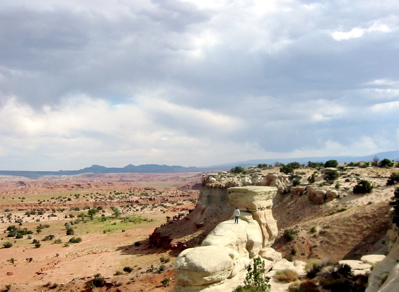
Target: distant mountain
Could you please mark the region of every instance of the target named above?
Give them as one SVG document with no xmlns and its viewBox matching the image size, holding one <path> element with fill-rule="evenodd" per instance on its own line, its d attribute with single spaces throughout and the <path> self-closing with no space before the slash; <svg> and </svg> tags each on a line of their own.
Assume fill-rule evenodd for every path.
<svg viewBox="0 0 399 292">
<path fill-rule="evenodd" d="M 286 158 L 260 159 L 244 161 L 225 164 L 211 166 L 210 168 L 215 169 L 229 169 L 236 166 L 248 167 L 249 166 L 255 166 L 259 164 L 271 164 L 273 165 L 277 162 L 286 164 L 292 162 L 297 162 L 307 165 L 308 161 L 317 162 L 322 162 L 324 163 L 329 160 L 336 160 L 340 163 L 358 162 L 362 161 L 366 162 L 368 161 L 372 161 L 374 157 L 378 157 L 381 161 L 386 158 L 395 161 L 399 161 L 399 150 L 395 151 L 383 152 L 374 154 L 366 156 L 342 156 L 320 157 L 314 157 L 292 158 Z"/>
<path fill-rule="evenodd" d="M 84 173 L 97 173 L 95 174 L 104 173 L 171 173 L 194 172 L 200 172 L 206 170 L 206 168 L 189 167 L 175 166 L 152 164 L 141 165 L 137 166 L 130 164 L 122 168 L 110 168 L 98 165 L 94 165 L 78 170 L 71 170 L 49 171 L 0 171 L 0 175 L 6 175 L 21 176 L 31 178 L 37 178 L 42 176 L 51 175 L 76 175 Z"/>
<path fill-rule="evenodd" d="M 122 168 L 108 168 L 103 166 L 97 165 L 93 165 L 89 167 L 76 171 L 77 174 L 84 173 L 170 173 L 191 172 L 198 172 L 203 170 L 203 168 L 191 167 L 173 166 L 153 164 L 146 164 L 137 166 L 130 164 Z"/>
<path fill-rule="evenodd" d="M 382 152 L 367 156 L 342 156 L 320 157 L 291 158 L 287 159 L 280 159 L 276 158 L 270 159 L 266 159 L 250 160 L 206 167 L 191 167 L 173 166 L 153 164 L 146 164 L 137 166 L 130 164 L 122 168 L 110 168 L 98 165 L 94 165 L 78 170 L 64 171 L 66 170 L 54 171 L 0 171 L 0 175 L 8 175 L 21 176 L 31 178 L 37 178 L 48 175 L 75 175 L 85 173 L 171 173 L 194 172 L 211 171 L 231 169 L 232 167 L 239 166 L 245 167 L 250 166 L 255 166 L 259 164 L 273 164 L 277 162 L 286 164 L 292 162 L 298 162 L 307 165 L 308 161 L 317 162 L 325 162 L 334 159 L 340 163 L 344 163 L 364 161 L 372 161 L 374 157 L 378 157 L 381 160 L 386 158 L 392 160 L 399 161 L 399 151 L 391 151 L 389 152 Z"/>
</svg>

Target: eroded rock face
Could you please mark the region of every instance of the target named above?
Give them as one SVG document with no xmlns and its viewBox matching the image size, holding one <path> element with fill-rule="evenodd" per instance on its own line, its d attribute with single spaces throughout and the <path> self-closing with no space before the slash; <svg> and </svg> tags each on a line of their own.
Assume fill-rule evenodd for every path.
<svg viewBox="0 0 399 292">
<path fill-rule="evenodd" d="M 276 194 L 276 187 L 268 187 L 250 186 L 248 187 L 234 187 L 228 189 L 228 196 L 230 204 L 237 207 L 241 210 L 245 210 L 251 213 L 253 217 L 253 219 L 257 221 L 261 229 L 263 241 L 262 248 L 269 246 L 271 246 L 278 234 L 277 224 L 272 214 L 273 199 Z"/>
<path fill-rule="evenodd" d="M 389 241 L 389 252 L 387 256 L 380 262 L 376 264 L 372 272 L 369 277 L 368 286 L 365 292 L 397 292 L 399 285 L 399 229 L 394 223 L 392 227 L 387 233 Z"/>
<path fill-rule="evenodd" d="M 218 173 L 211 173 L 203 176 L 202 185 L 207 188 L 228 188 L 233 187 L 252 186 L 269 186 L 276 187 L 279 194 L 285 193 L 289 192 L 290 188 L 290 183 L 287 175 L 281 174 L 269 174 L 263 175 L 255 169 L 248 174 L 234 174 L 223 171 Z"/>
<path fill-rule="evenodd" d="M 246 271 L 245 267 L 250 263 L 250 259 L 259 255 L 267 257 L 268 267 L 272 266 L 275 260 L 281 259 L 281 255 L 269 247 L 277 235 L 277 226 L 271 212 L 273 199 L 277 193 L 277 187 L 248 186 L 244 187 L 233 187 L 228 189 L 228 200 L 230 205 L 241 209 L 241 215 L 237 225 L 232 218 L 218 224 L 207 236 L 199 247 L 184 250 L 178 257 L 176 261 L 176 278 L 177 284 L 174 291 L 231 291 L 244 282 Z"/>
</svg>

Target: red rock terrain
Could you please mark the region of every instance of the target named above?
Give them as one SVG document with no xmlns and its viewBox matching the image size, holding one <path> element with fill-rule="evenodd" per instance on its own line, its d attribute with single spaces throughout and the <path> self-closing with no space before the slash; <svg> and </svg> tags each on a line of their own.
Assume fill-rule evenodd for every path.
<svg viewBox="0 0 399 292">
<path fill-rule="evenodd" d="M 163 248 L 154 248 L 149 246 L 148 239 L 154 228 L 166 222 L 166 216 L 172 216 L 179 212 L 194 208 L 199 192 L 191 188 L 200 181 L 201 173 L 184 173 L 182 174 L 86 174 L 74 176 L 52 177 L 45 177 L 35 180 L 18 177 L 0 177 L 0 232 L 4 232 L 10 225 L 16 225 L 34 231 L 32 235 L 26 235 L 21 239 L 9 238 L 5 232 L 0 241 L 1 247 L 6 242 L 14 243 L 12 248 L 0 248 L 0 288 L 10 288 L 10 291 L 92 291 L 88 285 L 97 273 L 105 277 L 106 285 L 95 291 L 170 291 L 170 286 L 165 286 L 160 282 L 168 278 L 173 286 L 173 264 L 176 253 Z M 67 243 L 71 236 L 67 236 L 64 224 L 77 219 L 80 213 L 87 214 L 87 209 L 101 207 L 105 216 L 112 216 L 111 206 L 121 209 L 121 218 L 128 216 L 138 216 L 147 220 L 137 224 L 125 224 L 118 229 L 118 225 L 123 224 L 122 219 L 109 219 L 114 223 L 107 225 L 110 230 L 93 225 L 86 215 L 85 221 L 73 226 L 76 236 L 83 240 L 75 245 Z M 57 244 L 42 239 L 51 234 L 63 244 Z M 50 226 L 39 233 L 34 232 L 40 224 Z M 123 271 L 123 267 L 132 267 L 132 272 L 128 273 Z M 40 242 L 41 247 L 34 247 L 33 240 Z M 33 210 L 37 213 L 33 215 L 26 215 Z"/>
</svg>

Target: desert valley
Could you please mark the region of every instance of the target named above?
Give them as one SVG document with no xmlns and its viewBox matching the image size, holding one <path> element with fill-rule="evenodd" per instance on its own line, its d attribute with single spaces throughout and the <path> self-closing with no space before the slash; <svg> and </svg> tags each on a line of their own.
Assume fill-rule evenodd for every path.
<svg viewBox="0 0 399 292">
<path fill-rule="evenodd" d="M 356 167 L 341 166 L 335 169 L 301 167 L 289 174 L 281 173 L 279 167 L 251 168 L 235 174 L 224 172 L 217 174 L 187 173 L 161 174 L 85 174 L 41 177 L 36 179 L 4 175 L 0 177 L 0 264 L 0 289 L 10 291 L 172 291 L 176 285 L 175 262 L 177 257 L 183 250 L 198 246 L 215 227 L 224 220 L 231 220 L 232 214 L 226 202 L 205 194 L 211 182 L 215 189 L 254 184 L 245 182 L 247 178 L 261 177 L 267 186 L 275 186 L 277 193 L 273 200 L 272 214 L 277 223 L 278 233 L 271 247 L 288 262 L 293 263 L 328 259 L 332 264 L 342 260 L 359 260 L 366 254 L 388 254 L 388 243 L 387 232 L 392 226 L 389 203 L 394 195 L 395 184 L 387 185 L 387 180 L 399 169 L 392 167 Z M 277 280 L 271 277 L 272 291 L 286 291 L 293 288 L 292 283 Z M 368 193 L 354 193 L 352 189 L 362 181 L 368 181 L 374 189 Z M 223 185 L 217 185 L 216 177 L 224 179 Z M 329 172 L 337 173 L 337 177 L 329 177 Z M 306 289 L 293 291 L 323 291 Z"/>
</svg>

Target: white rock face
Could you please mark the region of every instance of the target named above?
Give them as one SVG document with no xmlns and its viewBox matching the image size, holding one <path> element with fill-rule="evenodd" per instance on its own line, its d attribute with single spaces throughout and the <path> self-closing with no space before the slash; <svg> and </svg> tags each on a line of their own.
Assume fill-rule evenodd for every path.
<svg viewBox="0 0 399 292">
<path fill-rule="evenodd" d="M 377 263 L 382 261 L 385 257 L 385 255 L 373 254 L 369 254 L 371 255 L 365 255 L 361 257 L 361 261 L 365 263 L 368 263 L 373 265 Z"/>
<path fill-rule="evenodd" d="M 387 233 L 389 240 L 389 253 L 383 260 L 376 264 L 372 272 L 369 277 L 368 286 L 366 292 L 399 292 L 399 268 L 398 264 L 399 260 L 399 229 L 394 223 L 392 227 Z"/>
<path fill-rule="evenodd" d="M 273 217 L 272 212 L 273 199 L 276 194 L 276 187 L 270 187 L 250 186 L 248 187 L 233 187 L 228 189 L 228 196 L 230 204 L 237 207 L 241 210 L 245 210 L 251 212 L 253 219 L 257 221 L 262 231 L 263 243 L 262 247 L 265 248 L 272 244 L 277 236 L 278 232 L 277 224 Z"/>
<path fill-rule="evenodd" d="M 247 229 L 248 223 L 244 221 L 239 224 L 236 224 L 231 220 L 225 221 L 216 226 L 204 240 L 201 246 L 216 246 L 229 248 L 237 251 L 242 254 L 248 253 L 246 248 L 247 242 Z"/>
<path fill-rule="evenodd" d="M 176 265 L 179 265 L 179 272 L 176 276 L 176 281 L 178 284 L 187 286 L 192 285 L 200 285 L 209 284 L 223 280 L 229 277 L 233 270 L 233 260 L 226 251 L 225 248 L 214 246 L 203 246 L 205 247 L 192 248 L 184 250 L 179 256 L 176 261 Z"/>
<path fill-rule="evenodd" d="M 379 290 L 381 292 L 395 292 L 399 291 L 399 264 L 396 264 L 392 269 L 390 272 L 388 277 L 384 283 Z"/>
<path fill-rule="evenodd" d="M 259 255 L 265 257 L 266 268 L 270 269 L 275 261 L 281 259 L 281 254 L 273 250 L 270 246 L 277 235 L 277 225 L 272 215 L 271 210 L 273 198 L 277 193 L 277 189 L 273 187 L 248 186 L 228 188 L 228 198 L 230 205 L 240 208 L 241 212 L 238 224 L 234 224 L 234 218 L 221 222 L 207 236 L 200 247 L 185 249 L 176 260 L 176 284 L 175 291 L 184 292 L 204 291 L 208 292 L 219 291 L 232 291 L 244 282 L 246 271 L 245 267 L 251 263 L 251 259 Z M 216 181 L 222 181 L 219 176 Z M 246 183 L 245 178 L 240 183 Z M 210 182 L 210 178 L 203 181 Z"/>
</svg>

